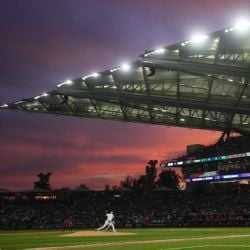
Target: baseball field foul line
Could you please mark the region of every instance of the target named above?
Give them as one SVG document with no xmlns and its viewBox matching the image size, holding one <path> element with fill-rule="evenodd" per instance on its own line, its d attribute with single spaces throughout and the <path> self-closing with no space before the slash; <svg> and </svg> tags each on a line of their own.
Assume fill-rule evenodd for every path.
<svg viewBox="0 0 250 250">
<path fill-rule="evenodd" d="M 199 248 L 212 247 L 210 248 L 215 247 L 223 247 L 221 248 L 225 247 L 223 248 L 231 247 L 250 248 L 250 245 L 197 245 L 199 246 L 195 246 L 181 247 L 169 248 L 159 249 L 162 250 L 179 250 L 190 249 Z"/>
<path fill-rule="evenodd" d="M 134 244 L 140 244 L 151 243 L 149 244 L 156 243 L 161 243 L 186 241 L 199 240 L 221 239 L 234 238 L 239 238 L 250 237 L 250 234 L 245 235 L 230 235 L 220 236 L 200 237 L 189 238 L 171 239 L 159 240 L 131 241 L 123 242 L 97 243 L 81 245 L 53 247 L 37 248 L 27 248 L 22 250 L 60 250 L 71 249 L 88 248 L 97 247 L 116 246 L 122 246 Z M 185 249 L 185 247 L 184 247 L 180 248 L 174 248 L 166 249 L 164 250 Z M 246 246 L 244 247 L 248 247 L 250 246 Z"/>
</svg>

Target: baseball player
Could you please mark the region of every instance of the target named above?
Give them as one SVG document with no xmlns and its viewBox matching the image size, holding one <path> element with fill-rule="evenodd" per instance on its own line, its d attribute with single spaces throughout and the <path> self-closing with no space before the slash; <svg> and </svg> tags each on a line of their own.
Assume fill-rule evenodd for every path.
<svg viewBox="0 0 250 250">
<path fill-rule="evenodd" d="M 67 214 L 65 221 L 64 219 L 64 224 L 63 231 L 65 231 L 68 227 L 71 231 L 72 233 L 72 229 L 73 223 L 72 216 L 69 214 Z"/>
<path fill-rule="evenodd" d="M 107 220 L 106 218 L 104 225 L 99 228 L 95 230 L 99 231 L 103 229 L 107 230 L 108 229 L 111 227 L 112 227 L 113 232 L 116 232 L 114 225 L 114 215 L 112 210 L 111 212 L 106 214 Z"/>
</svg>

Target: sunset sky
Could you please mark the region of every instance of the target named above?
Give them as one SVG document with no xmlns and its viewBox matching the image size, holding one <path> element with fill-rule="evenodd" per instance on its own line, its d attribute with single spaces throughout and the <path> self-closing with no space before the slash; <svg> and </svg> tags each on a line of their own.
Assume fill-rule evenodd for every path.
<svg viewBox="0 0 250 250">
<path fill-rule="evenodd" d="M 97 71 L 101 71 L 137 59 L 139 55 L 147 49 L 153 49 L 187 39 L 197 31 L 212 32 L 232 25 L 240 17 L 250 17 L 250 0 L 116 0 L 0 0 L 0 103 L 7 103 L 34 96 L 53 89 L 58 83 L 68 79 L 73 79 Z M 82 183 L 96 189 L 103 188 L 105 184 L 117 184 L 126 175 L 141 175 L 148 160 L 155 159 L 160 161 L 185 151 L 186 145 L 198 143 L 204 144 L 213 143 L 221 133 L 207 131 L 148 125 L 49 115 L 35 114 L 0 110 L 0 186 L 12 190 L 31 189 L 38 173 L 52 171 L 51 184 L 53 188 L 66 187 L 74 188 Z"/>
</svg>

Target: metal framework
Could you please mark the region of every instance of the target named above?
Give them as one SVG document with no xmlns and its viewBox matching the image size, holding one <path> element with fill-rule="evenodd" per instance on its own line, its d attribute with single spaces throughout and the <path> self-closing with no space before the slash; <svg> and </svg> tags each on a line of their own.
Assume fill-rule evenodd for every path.
<svg viewBox="0 0 250 250">
<path fill-rule="evenodd" d="M 25 111 L 94 118 L 165 125 L 214 130 L 222 131 L 229 128 L 233 131 L 244 132 L 250 132 L 250 89 L 249 85 L 250 71 L 250 32 L 249 27 L 244 32 L 233 27 L 228 29 L 214 32 L 210 34 L 200 43 L 193 40 L 180 42 L 166 47 L 160 50 L 147 51 L 141 55 L 139 60 L 132 63 L 126 70 L 121 67 L 104 71 L 94 75 L 90 75 L 62 83 L 52 91 L 34 98 L 27 99 L 1 106 L 4 108 Z"/>
</svg>

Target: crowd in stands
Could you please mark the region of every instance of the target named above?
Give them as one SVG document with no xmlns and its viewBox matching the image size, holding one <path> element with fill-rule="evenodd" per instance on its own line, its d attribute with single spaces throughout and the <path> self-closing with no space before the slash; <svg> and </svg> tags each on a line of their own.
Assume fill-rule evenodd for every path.
<svg viewBox="0 0 250 250">
<path fill-rule="evenodd" d="M 116 227 L 136 227 L 167 226 L 171 227 L 186 226 L 250 226 L 250 197 L 248 188 L 243 193 L 236 189 L 223 191 L 220 188 L 212 192 L 202 193 L 198 193 L 183 191 L 154 191 L 149 184 L 155 185 L 156 176 L 155 167 L 156 161 L 150 163 L 146 168 L 146 175 L 142 176 L 137 181 L 140 185 L 143 180 L 145 189 L 138 189 L 122 191 L 67 191 L 60 193 L 52 193 L 42 200 L 43 194 L 4 194 L 0 195 L 0 229 L 64 228 L 66 218 L 72 218 L 73 228 L 96 228 L 103 224 L 106 212 L 114 211 Z M 205 147 L 202 152 L 198 152 L 194 155 L 187 155 L 179 158 L 178 160 L 186 160 L 191 156 L 195 156 L 196 159 L 216 156 L 250 152 L 250 143 L 249 136 L 241 136 L 237 137 L 230 137 L 213 145 Z M 189 175 L 193 173 L 215 171 L 220 171 L 220 174 L 238 172 L 250 172 L 250 161 L 247 156 L 246 158 L 231 160 L 224 165 L 213 161 L 211 166 L 202 163 L 202 167 L 207 169 L 201 169 L 200 165 L 194 165 L 194 170 L 190 164 L 186 171 Z M 41 179 L 35 183 L 40 185 L 44 179 L 41 177 L 46 177 L 48 182 L 51 173 L 41 174 L 37 176 Z M 152 179 L 152 183 L 144 182 Z"/>
<path fill-rule="evenodd" d="M 130 191 L 117 193 L 109 191 L 104 191 L 100 192 L 94 191 L 87 191 L 85 192 L 72 192 L 56 195 L 56 199 L 50 200 L 38 200 L 31 196 L 17 196 L 15 199 L 4 196 L 0 197 L 0 225 L 1 229 L 20 229 L 43 228 L 63 228 L 65 217 L 69 215 L 72 216 L 74 228 L 96 228 L 104 223 L 106 211 L 114 210 L 116 227 L 175 226 L 250 226 L 250 197 L 247 191 L 240 193 L 232 192 L 220 193 L 216 192 L 208 194 L 195 194 L 184 191 L 162 192 L 151 191 L 146 193 L 139 193 L 135 191 Z"/>
<path fill-rule="evenodd" d="M 211 145 L 206 146 L 201 150 L 192 154 L 188 154 L 180 157 L 176 160 L 188 160 L 189 158 L 196 159 L 212 157 L 223 155 L 228 155 L 242 153 L 246 152 L 250 152 L 250 135 L 243 135 L 239 136 L 233 137 L 228 137 L 228 138 L 224 140 L 220 140 L 216 143 Z"/>
<path fill-rule="evenodd" d="M 194 153 L 187 154 L 174 160 L 177 161 L 185 161 L 190 159 L 194 160 L 195 159 L 203 159 L 218 156 L 223 156 L 239 154 L 250 152 L 250 135 L 243 135 L 234 137 L 229 137 L 224 140 L 220 140 L 216 143 L 212 145 L 206 146 L 202 148 L 198 151 Z M 241 173 L 250 173 L 250 157 L 248 156 L 246 157 L 240 157 L 230 158 L 226 160 L 214 161 L 195 163 L 189 164 L 188 167 L 184 168 L 183 169 L 184 176 L 187 178 L 196 176 L 204 174 L 206 172 L 216 171 L 220 175 L 227 175 Z"/>
</svg>

